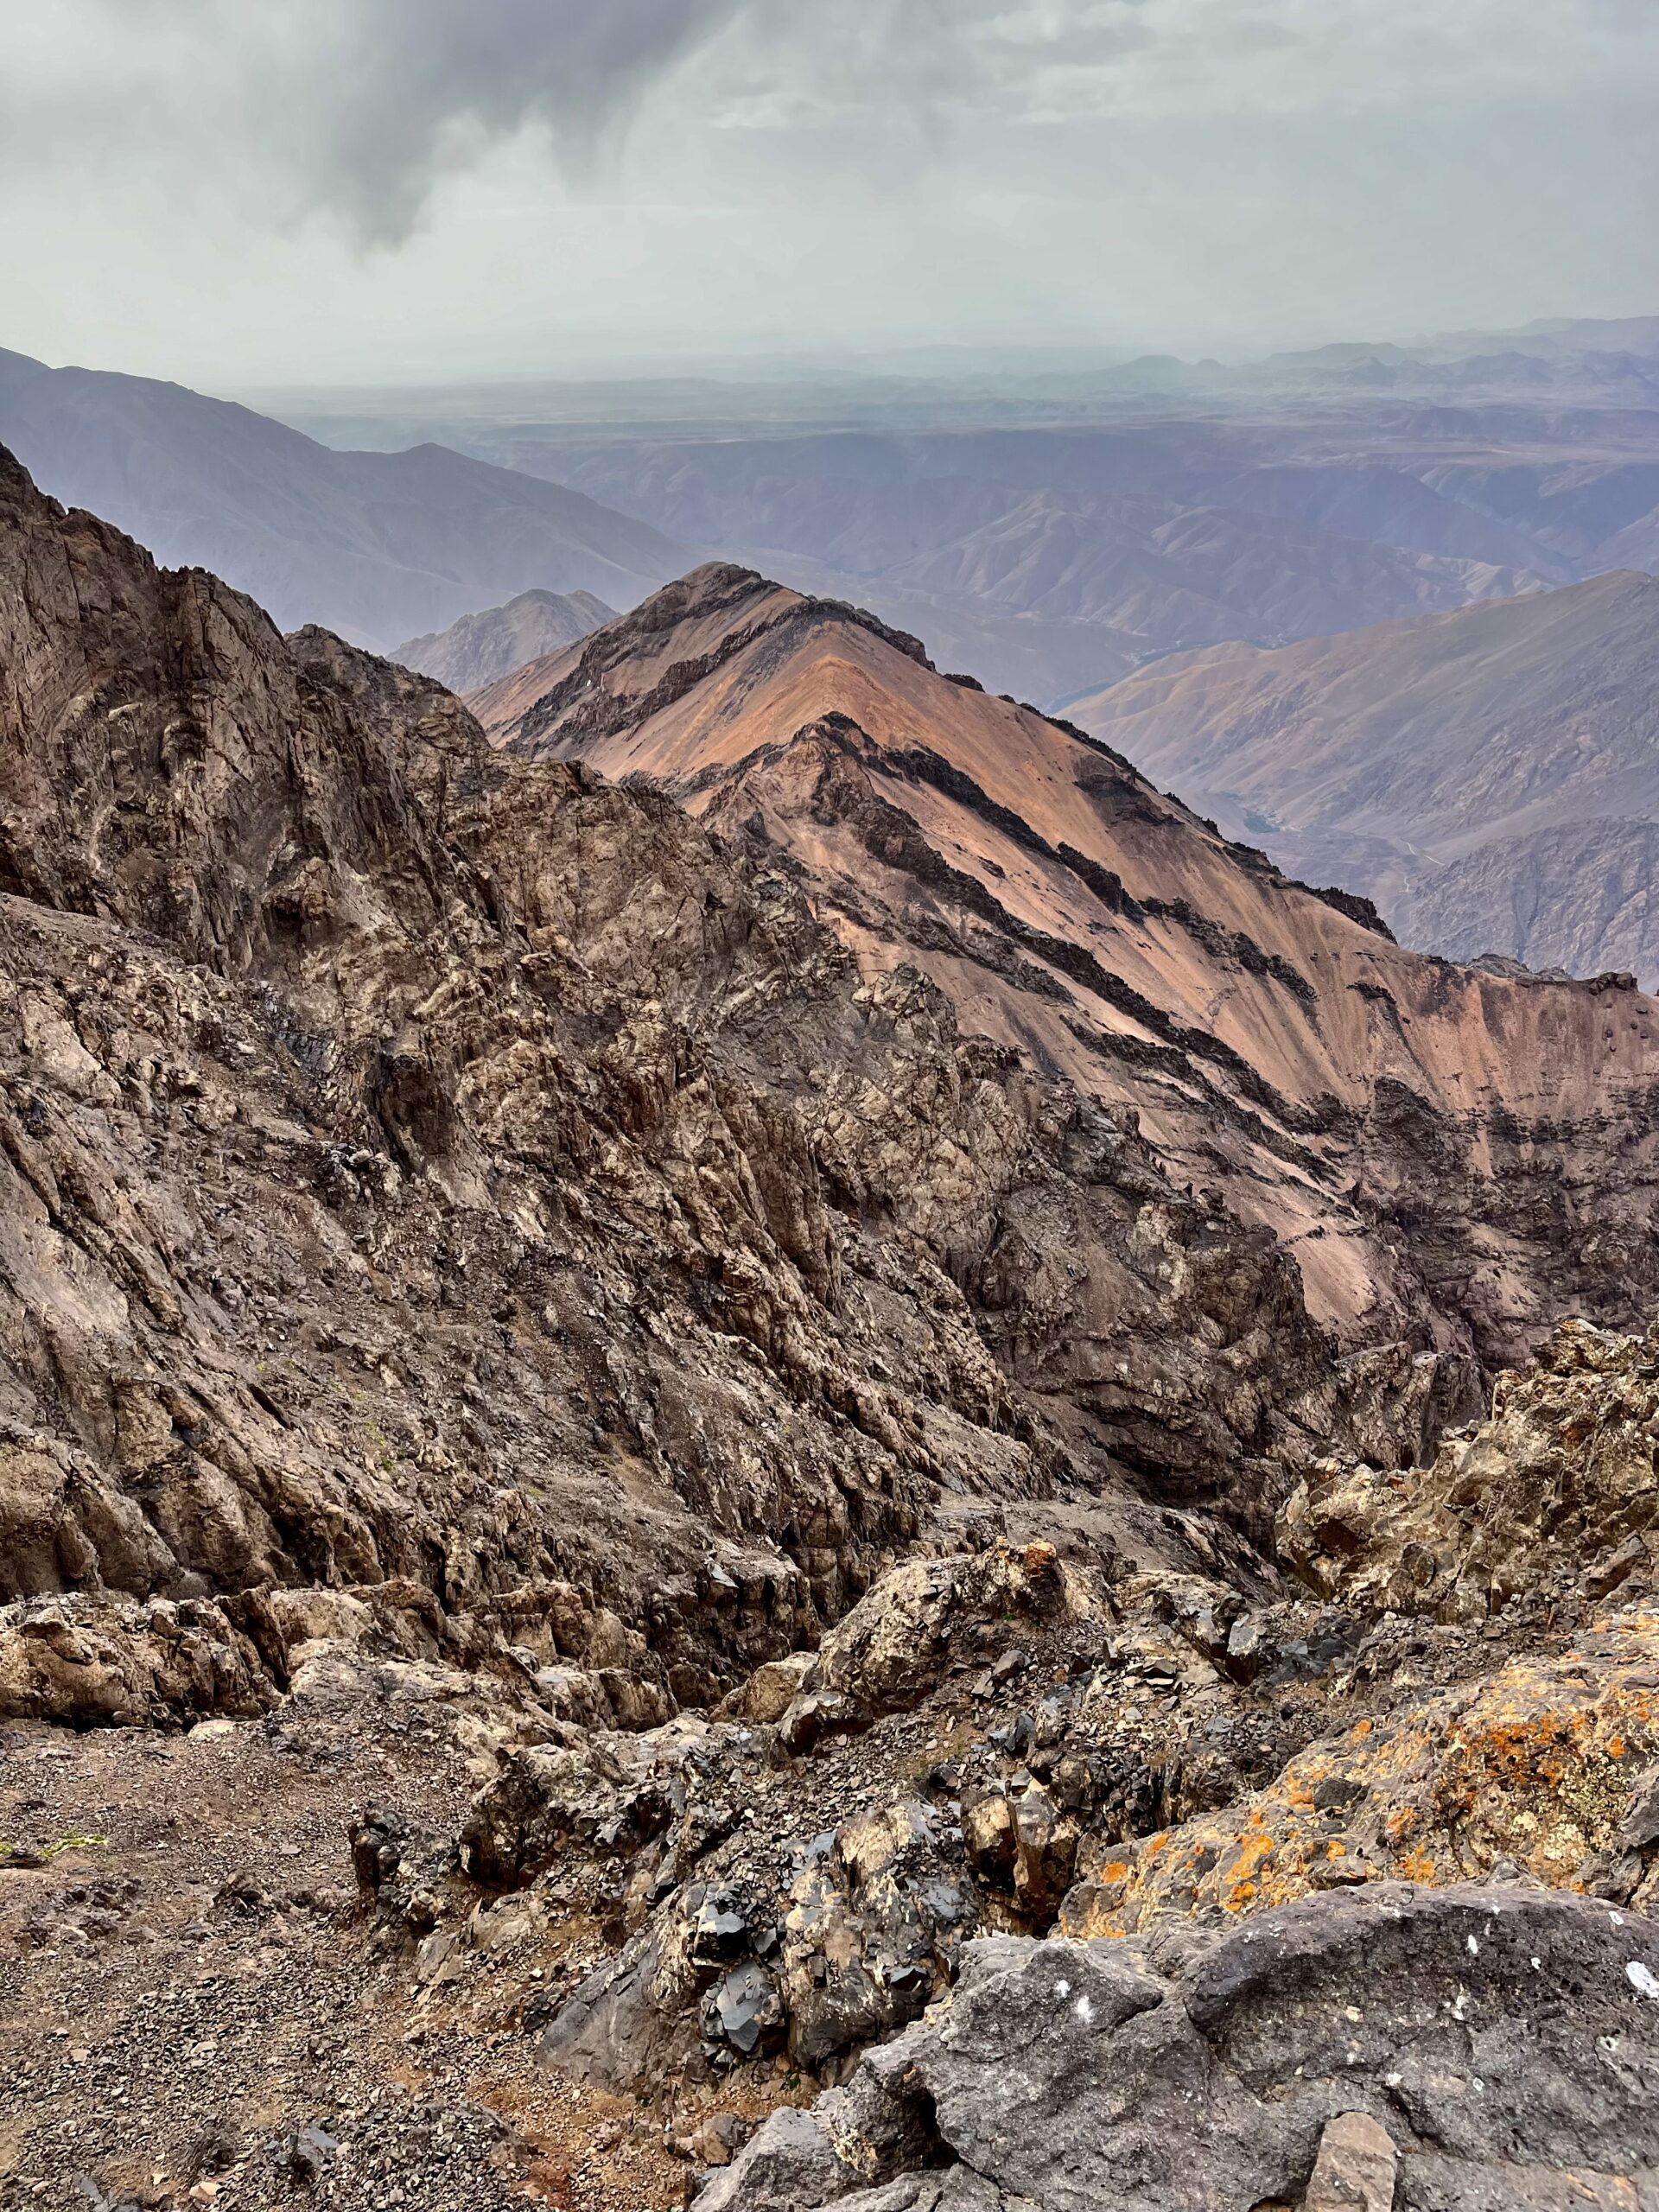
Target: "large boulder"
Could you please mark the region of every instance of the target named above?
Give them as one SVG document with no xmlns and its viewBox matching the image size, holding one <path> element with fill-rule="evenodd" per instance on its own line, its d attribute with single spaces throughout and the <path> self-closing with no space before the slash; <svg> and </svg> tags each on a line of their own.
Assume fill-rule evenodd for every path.
<svg viewBox="0 0 1659 2212">
<path fill-rule="evenodd" d="M 914 1707 L 928 1694 L 950 1656 L 970 1646 L 980 1656 L 1029 1639 L 1034 1631 L 1067 1623 L 1105 1630 L 1114 1614 L 1097 1576 L 1081 1572 L 1061 1559 L 1052 1544 L 1039 1540 L 1015 1545 L 1000 1538 L 981 1553 L 909 1561 L 882 1578 L 823 1639 L 814 1663 L 802 1677 L 802 1694 L 781 1719 L 785 1743 L 803 1751 L 828 1726 L 802 1727 L 804 1707 L 821 1723 L 833 1709 L 836 1727 L 862 1725 L 883 1713 Z"/>
<path fill-rule="evenodd" d="M 1077 1878 L 1062 1904 L 1060 1926 L 1075 1936 L 1146 1932 L 1159 1916 L 1244 1911 L 1385 1876 L 1447 1884 L 1484 1876 L 1503 1865 L 1549 1886 L 1620 1886 L 1608 1893 L 1649 1908 L 1659 1903 L 1659 1818 L 1645 1826 L 1637 1815 L 1648 1791 L 1659 1784 L 1659 1610 L 1630 1607 L 1590 1627 L 1555 1656 L 1516 1656 L 1487 1678 L 1411 1702 L 1384 1721 L 1366 1718 L 1300 1751 L 1268 1786 L 1233 1804 L 1139 1839 L 1094 1834 L 1077 1850 Z"/>
<path fill-rule="evenodd" d="M 1400 2212 L 1497 2212 L 1497 2207 L 1659 2206 L 1659 1925 L 1578 1897 L 1465 1885 L 1440 1891 L 1401 1884 L 1306 1899 L 1206 1939 L 1193 1929 L 1162 1953 L 1126 1942 L 993 1937 L 969 1947 L 955 1996 L 895 2043 L 868 2056 L 852 2084 L 764 2127 L 702 2203 L 879 2208 L 944 2203 L 937 2169 L 954 2165 L 982 2193 L 961 2202 L 1058 2212 L 1226 2212 L 1304 2202 L 1318 2164 L 1328 2183 L 1345 2144 L 1373 2178 L 1396 2153 Z"/>
<path fill-rule="evenodd" d="M 513 1888 L 566 1857 L 625 1859 L 683 1821 L 699 1789 L 713 1797 L 736 1786 L 732 1770 L 753 1747 L 743 1731 L 683 1716 L 655 1729 L 636 1734 L 559 1726 L 556 1740 L 519 1749 L 503 1759 L 499 1771 L 476 1797 L 461 1831 L 459 1851 L 465 1871 L 486 1885 Z"/>
</svg>

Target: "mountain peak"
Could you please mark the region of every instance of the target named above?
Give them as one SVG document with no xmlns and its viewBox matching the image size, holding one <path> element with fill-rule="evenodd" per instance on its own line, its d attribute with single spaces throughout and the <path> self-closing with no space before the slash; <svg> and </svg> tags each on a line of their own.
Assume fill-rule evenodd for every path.
<svg viewBox="0 0 1659 2212">
<path fill-rule="evenodd" d="M 1659 1040 L 1645 1000 L 1610 1024 L 1589 988 L 1506 981 L 1429 960 L 1395 945 L 1363 899 L 1312 892 L 1149 784 L 1125 759 L 1079 730 L 939 675 L 914 641 L 855 609 L 785 589 L 749 570 L 714 563 L 575 647 L 473 700 L 492 740 L 523 759 L 583 760 L 611 778 L 655 782 L 746 852 L 786 865 L 871 974 L 912 966 L 951 999 L 964 1023 L 1110 1106 L 1140 1113 L 1183 1172 L 1295 1247 L 1316 1314 L 1349 1339 L 1420 1309 L 1426 1286 L 1402 1274 L 1383 1189 L 1409 1186 L 1412 1205 L 1443 1217 L 1452 1182 L 1398 1160 L 1372 1190 L 1376 1158 L 1397 1152 L 1407 1100 L 1462 1151 L 1529 1122 L 1539 1084 L 1564 1084 L 1590 1121 L 1610 1094 L 1634 1096 Z M 1523 1343 L 1538 1292 L 1519 1247 L 1494 1270 L 1469 1257 L 1480 1294 L 1429 1293 L 1448 1328 L 1471 1332 L 1484 1354 Z"/>
<path fill-rule="evenodd" d="M 444 631 L 413 639 L 395 648 L 390 658 L 442 683 L 457 694 L 474 690 L 510 676 L 524 665 L 556 654 L 615 618 L 615 610 L 590 593 L 560 594 L 532 588 L 499 606 L 463 616 Z"/>
</svg>

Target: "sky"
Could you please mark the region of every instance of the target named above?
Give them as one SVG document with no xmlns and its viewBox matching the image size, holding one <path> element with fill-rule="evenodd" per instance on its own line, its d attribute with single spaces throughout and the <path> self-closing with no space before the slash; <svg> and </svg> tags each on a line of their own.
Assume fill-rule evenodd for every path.
<svg viewBox="0 0 1659 2212">
<path fill-rule="evenodd" d="M 789 353 L 827 367 L 919 346 L 1104 346 L 1241 358 L 1276 346 L 1659 310 L 1659 0 L 15 0 L 0 19 L 0 347 L 225 390 L 292 385 L 410 384 L 688 367 L 709 356 Z"/>
</svg>

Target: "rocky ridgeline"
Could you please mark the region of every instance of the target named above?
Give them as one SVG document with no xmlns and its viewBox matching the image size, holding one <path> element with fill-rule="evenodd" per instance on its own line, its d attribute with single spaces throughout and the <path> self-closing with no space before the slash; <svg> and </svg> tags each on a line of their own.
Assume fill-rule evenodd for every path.
<svg viewBox="0 0 1659 2212">
<path fill-rule="evenodd" d="M 289 2113 L 270 2153 L 278 2195 L 334 2189 L 348 2161 L 423 2206 L 507 2202 L 495 2177 L 447 2196 L 379 2107 L 398 2052 L 480 2037 L 496 2067 L 535 2058 L 516 2099 L 523 2170 L 552 2202 L 622 2202 L 573 2152 L 579 2122 L 646 2190 L 638 2126 L 593 2114 L 650 2112 L 658 2158 L 711 2170 L 710 2210 L 846 2202 L 881 2208 L 1655 2202 L 1659 1602 L 1653 1592 L 1659 1351 L 1577 1325 L 1499 1386 L 1491 1420 L 1440 1435 L 1469 1403 L 1467 1363 L 1395 1342 L 1344 1355 L 1311 1319 L 1287 1254 L 1173 1178 L 1133 1114 L 1049 1081 L 1018 1052 L 964 1034 L 937 989 L 903 967 L 871 979 L 817 922 L 787 870 L 725 847 L 662 798 L 607 785 L 581 766 L 509 761 L 446 694 L 316 632 L 284 641 L 238 595 L 199 574 L 170 575 L 0 461 L 0 1926 L 50 1982 L 26 2018 L 127 2007 L 118 2035 L 135 2114 L 171 1986 L 123 1995 L 151 1942 L 217 1946 L 208 1982 L 265 1978 L 257 2038 L 311 1962 L 378 2045 L 343 2112 Z M 119 2172 L 116 2109 L 78 2088 L 73 2045 L 24 2068 L 50 2115 L 42 2202 L 173 2203 L 172 2184 Z M 345 1897 L 218 1863 L 302 1796 Z M 456 2058 L 407 2140 L 496 2141 Z M 213 2178 L 179 2098 L 154 2120 L 196 2200 Z M 51 1870 L 109 1846 L 132 1871 L 61 1883 Z M 165 1833 L 156 1765 L 195 1777 Z M 135 1898 L 167 1918 L 118 1958 Z M 189 1861 L 193 1905 L 155 1870 Z"/>
<path fill-rule="evenodd" d="M 1100 1540 L 1177 1560 L 1251 1559 L 1297 1469 L 1331 1439 L 1408 1461 L 1437 1403 L 1438 1363 L 1396 1347 L 1344 1362 L 1306 1316 L 1294 1268 L 1267 1236 L 1172 1181 L 1134 1122 L 1039 1077 L 1014 1052 L 961 1035 L 939 995 L 904 969 L 868 982 L 780 874 L 737 860 L 664 799 L 607 787 L 579 767 L 505 762 L 447 693 L 315 632 L 284 642 L 253 606 L 198 572 L 168 575 L 92 518 L 57 511 L 10 464 L 0 484 L 0 707 L 11 769 L 0 831 L 0 1599 L 50 1601 L 10 1709 L 67 1721 L 198 1713 L 282 1693 L 290 1633 L 271 1594 L 321 1587 L 369 1607 L 394 1649 L 462 1655 L 518 1643 L 598 1676 L 621 1726 L 713 1704 L 761 1660 L 804 1647 L 927 1532 L 944 1500 L 1100 1502 Z M 1042 1401 L 1018 1387 L 994 1344 L 1048 1344 Z M 1092 1377 L 1086 1421 L 1067 1406 L 1069 1370 Z M 1141 1494 L 1123 1483 L 1113 1447 L 1132 1441 Z M 1159 1466 L 1183 1510 L 1154 1508 Z"/>
</svg>

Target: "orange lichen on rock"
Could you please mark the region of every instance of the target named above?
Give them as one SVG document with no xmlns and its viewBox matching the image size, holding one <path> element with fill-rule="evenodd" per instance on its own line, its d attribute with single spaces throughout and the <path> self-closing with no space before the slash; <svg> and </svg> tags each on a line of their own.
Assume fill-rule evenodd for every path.
<svg viewBox="0 0 1659 2212">
<path fill-rule="evenodd" d="M 1067 1897 L 1061 1918 L 1066 1933 L 1103 1932 L 1103 1923 L 1134 1929 L 1162 1914 L 1217 1907 L 1231 1914 L 1289 1901 L 1312 1889 L 1382 1877 L 1435 1883 L 1478 1878 L 1504 1859 L 1552 1886 L 1573 1886 L 1586 1859 L 1607 1848 L 1629 1807 L 1639 1769 L 1659 1752 L 1659 1610 L 1632 1608 L 1604 1619 L 1554 1658 L 1515 1657 L 1486 1683 L 1440 1693 L 1399 1722 L 1375 1727 L 1368 1721 L 1308 1747 L 1255 1798 L 1160 1833 L 1140 1847 L 1123 1842 Z"/>
</svg>

